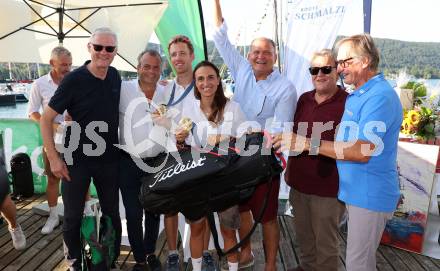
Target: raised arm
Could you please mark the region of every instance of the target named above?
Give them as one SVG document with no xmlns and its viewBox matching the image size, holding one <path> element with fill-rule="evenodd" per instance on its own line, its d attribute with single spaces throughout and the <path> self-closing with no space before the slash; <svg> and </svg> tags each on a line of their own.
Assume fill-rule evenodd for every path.
<svg viewBox="0 0 440 271">
<path fill-rule="evenodd" d="M 220 27 L 222 24 L 223 20 L 222 13 L 221 9 L 220 0 L 215 0 L 214 14 L 214 18 L 216 27 Z"/>
<path fill-rule="evenodd" d="M 227 30 L 227 26 L 223 18 L 220 4 L 220 0 L 215 0 L 214 7 L 214 17 L 216 28 L 213 34 L 213 38 L 216 48 L 223 59 L 225 63 L 228 67 L 234 80 L 238 79 L 237 78 L 238 71 L 242 65 L 249 65 L 247 61 L 234 47 L 231 43 L 228 37 Z"/>
</svg>

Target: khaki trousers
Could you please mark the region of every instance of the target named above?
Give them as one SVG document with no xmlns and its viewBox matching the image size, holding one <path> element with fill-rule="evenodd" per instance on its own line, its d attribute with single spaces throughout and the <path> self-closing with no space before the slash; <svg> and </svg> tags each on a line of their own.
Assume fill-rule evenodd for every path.
<svg viewBox="0 0 440 271">
<path fill-rule="evenodd" d="M 300 252 L 300 266 L 306 271 L 337 271 L 339 262 L 339 247 L 338 228 L 341 218 L 345 211 L 344 204 L 340 202 L 337 198 L 326 197 L 322 197 L 314 195 L 304 194 L 291 189 L 289 200 L 293 207 L 294 213 L 294 224 Z"/>
</svg>

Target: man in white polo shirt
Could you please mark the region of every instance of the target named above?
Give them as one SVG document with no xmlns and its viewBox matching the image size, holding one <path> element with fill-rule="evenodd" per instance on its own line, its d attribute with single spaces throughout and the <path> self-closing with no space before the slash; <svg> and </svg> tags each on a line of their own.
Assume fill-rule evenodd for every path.
<svg viewBox="0 0 440 271">
<path fill-rule="evenodd" d="M 156 83 L 160 78 L 162 60 L 160 54 L 154 50 L 145 50 L 139 55 L 137 68 L 138 76 L 136 80 L 122 82 L 119 107 L 119 141 L 121 145 L 119 185 L 125 209 L 125 215 L 127 223 L 128 238 L 136 263 L 132 270 L 147 270 L 147 263 L 150 271 L 162 271 L 160 260 L 154 255 L 159 230 L 160 216 L 143 210 L 138 198 L 141 187 L 141 177 L 152 172 L 151 163 L 154 157 L 166 150 L 167 130 L 153 122 L 153 114 L 158 111 L 158 107 L 164 100 L 164 88 Z M 144 223 L 144 230 L 141 228 Z"/>
<path fill-rule="evenodd" d="M 51 69 L 49 73 L 37 79 L 33 84 L 31 89 L 28 110 L 28 114 L 31 119 L 39 123 L 41 118 L 40 109 L 44 109 L 46 107 L 65 75 L 70 72 L 72 64 L 72 57 L 70 51 L 61 46 L 57 46 L 52 50 L 50 60 Z M 43 157 L 46 175 L 48 180 L 46 194 L 49 207 L 49 217 L 42 229 L 42 234 L 48 234 L 52 232 L 55 227 L 59 225 L 59 220 L 57 210 L 57 203 L 59 187 L 59 179 L 54 175 L 50 169 L 50 165 L 46 153 L 43 148 Z M 53 125 L 54 129 L 57 129 L 58 125 L 62 123 L 64 119 L 64 115 L 58 115 L 55 119 Z M 90 208 L 90 204 L 86 203 L 86 208 Z"/>
</svg>

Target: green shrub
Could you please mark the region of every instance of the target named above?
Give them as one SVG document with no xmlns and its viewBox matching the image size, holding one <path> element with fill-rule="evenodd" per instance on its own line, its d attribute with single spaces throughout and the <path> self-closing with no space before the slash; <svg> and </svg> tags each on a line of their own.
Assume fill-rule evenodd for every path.
<svg viewBox="0 0 440 271">
<path fill-rule="evenodd" d="M 427 90 L 426 86 L 422 83 L 417 83 L 413 85 L 414 92 L 414 96 L 417 97 L 425 97 L 427 94 Z"/>
<path fill-rule="evenodd" d="M 401 88 L 406 89 L 413 89 L 414 86 L 416 82 L 412 81 L 408 81 L 407 83 L 402 86 L 401 87 Z"/>
</svg>

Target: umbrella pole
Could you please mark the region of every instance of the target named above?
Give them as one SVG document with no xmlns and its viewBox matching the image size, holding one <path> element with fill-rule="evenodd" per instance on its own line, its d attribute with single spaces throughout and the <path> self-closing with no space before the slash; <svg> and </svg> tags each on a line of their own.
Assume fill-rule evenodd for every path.
<svg viewBox="0 0 440 271">
<path fill-rule="evenodd" d="M 58 12 L 59 20 L 59 29 L 57 34 L 59 42 L 59 45 L 62 46 L 65 35 L 63 31 L 63 20 L 65 8 L 65 0 L 62 0 L 62 5 L 61 3 L 60 8 L 57 8 L 56 11 Z"/>
</svg>

